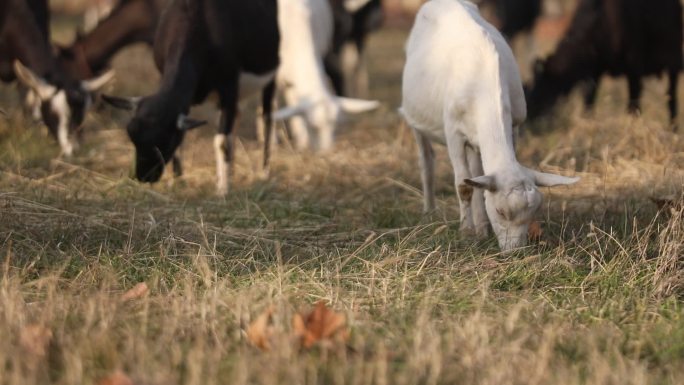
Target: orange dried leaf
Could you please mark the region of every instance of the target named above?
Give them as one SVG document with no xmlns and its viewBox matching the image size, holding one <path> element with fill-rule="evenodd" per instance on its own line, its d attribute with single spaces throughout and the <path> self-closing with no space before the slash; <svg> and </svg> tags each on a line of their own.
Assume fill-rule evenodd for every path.
<svg viewBox="0 0 684 385">
<path fill-rule="evenodd" d="M 301 345 L 306 348 L 310 348 L 315 344 L 322 341 L 333 340 L 343 341 L 347 339 L 349 334 L 346 326 L 346 318 L 343 314 L 335 312 L 326 306 L 325 301 L 319 301 L 314 309 L 308 315 L 296 314 L 293 318 L 293 329 L 295 336 L 300 338 Z"/>
<path fill-rule="evenodd" d="M 248 341 L 255 346 L 263 351 L 267 351 L 271 349 L 270 340 L 273 332 L 273 328 L 271 324 L 272 316 L 274 310 L 272 306 L 268 308 L 251 323 L 250 324 L 246 332 Z"/>
<path fill-rule="evenodd" d="M 108 376 L 104 377 L 98 381 L 97 385 L 134 385 L 133 381 L 125 374 L 122 371 L 118 370 L 113 373 L 109 374 Z"/>
<path fill-rule="evenodd" d="M 35 324 L 24 327 L 19 334 L 19 342 L 21 347 L 27 352 L 37 357 L 44 357 L 47 353 L 47 348 L 52 339 L 53 334 L 51 330 L 41 325 Z"/>
<path fill-rule="evenodd" d="M 538 221 L 535 221 L 531 222 L 528 228 L 528 240 L 536 242 L 540 241 L 543 233 L 541 226 Z"/>
<path fill-rule="evenodd" d="M 135 285 L 135 286 L 124 293 L 121 298 L 122 301 L 127 301 L 143 297 L 148 293 L 149 289 L 145 282 L 142 282 Z"/>
</svg>

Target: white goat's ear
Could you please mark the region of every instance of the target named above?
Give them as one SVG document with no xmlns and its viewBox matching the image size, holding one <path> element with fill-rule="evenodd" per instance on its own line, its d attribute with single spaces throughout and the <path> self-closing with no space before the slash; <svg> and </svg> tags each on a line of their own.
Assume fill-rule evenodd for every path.
<svg viewBox="0 0 684 385">
<path fill-rule="evenodd" d="M 497 190 L 495 177 L 488 175 L 485 175 L 477 177 L 468 179 L 463 179 L 466 184 L 476 188 L 487 190 L 491 192 L 495 192 Z"/>
<path fill-rule="evenodd" d="M 140 97 L 128 97 L 126 98 L 122 97 L 118 97 L 102 94 L 102 99 L 107 103 L 116 108 L 130 111 L 135 110 L 138 106 L 142 98 Z"/>
<path fill-rule="evenodd" d="M 274 121 L 281 121 L 286 120 L 299 115 L 303 115 L 309 110 L 313 107 L 313 104 L 307 101 L 305 101 L 295 106 L 285 107 L 278 110 L 273 113 L 272 117 Z"/>
<path fill-rule="evenodd" d="M 46 100 L 53 96 L 58 91 L 56 87 L 48 83 L 43 79 L 39 77 L 32 71 L 23 65 L 19 60 L 14 60 L 14 70 L 15 74 L 21 83 L 33 90 L 38 94 L 41 100 Z"/>
<path fill-rule="evenodd" d="M 83 89 L 89 92 L 93 92 L 97 91 L 114 78 L 115 74 L 114 70 L 110 70 L 97 77 L 87 80 L 81 82 Z"/>
<path fill-rule="evenodd" d="M 356 114 L 374 110 L 380 106 L 380 102 L 374 101 L 341 97 L 336 97 L 337 103 L 342 111 L 349 114 Z"/>
<path fill-rule="evenodd" d="M 177 129 L 181 131 L 188 131 L 193 129 L 207 124 L 208 122 L 205 120 L 198 120 L 186 117 L 184 114 L 180 114 L 177 120 Z"/>
<path fill-rule="evenodd" d="M 533 175 L 534 179 L 536 185 L 540 187 L 551 187 L 561 185 L 567 185 L 574 184 L 581 179 L 578 177 L 567 177 L 559 175 L 547 173 L 544 173 L 532 170 Z"/>
</svg>

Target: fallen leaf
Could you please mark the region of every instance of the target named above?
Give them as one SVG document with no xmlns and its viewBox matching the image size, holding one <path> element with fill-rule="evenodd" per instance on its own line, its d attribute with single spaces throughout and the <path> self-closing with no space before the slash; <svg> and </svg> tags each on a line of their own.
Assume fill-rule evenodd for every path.
<svg viewBox="0 0 684 385">
<path fill-rule="evenodd" d="M 148 293 L 149 289 L 145 282 L 142 282 L 137 284 L 132 288 L 125 292 L 121 297 L 121 301 L 127 301 L 143 297 Z"/>
<path fill-rule="evenodd" d="M 44 357 L 47 353 L 47 348 L 53 336 L 52 331 L 44 326 L 36 324 L 32 324 L 24 327 L 19 334 L 19 342 L 21 347 L 27 352 L 38 358 Z"/>
<path fill-rule="evenodd" d="M 134 385 L 133 381 L 125 374 L 122 371 L 118 370 L 102 378 L 98 381 L 97 385 Z"/>
<path fill-rule="evenodd" d="M 270 339 L 273 333 L 273 328 L 271 323 L 274 310 L 273 306 L 270 306 L 249 325 L 246 332 L 248 341 L 258 348 L 264 351 L 269 351 L 271 347 L 270 343 Z"/>
<path fill-rule="evenodd" d="M 541 226 L 538 221 L 533 221 L 529 224 L 528 231 L 528 239 L 533 242 L 539 242 L 541 239 L 543 232 Z"/>
<path fill-rule="evenodd" d="M 308 348 L 319 342 L 333 340 L 344 341 L 349 337 L 349 332 L 345 326 L 346 322 L 346 318 L 343 314 L 334 312 L 327 307 L 324 301 L 319 301 L 316 306 L 308 315 L 296 314 L 293 318 L 293 329 L 295 336 L 299 338 L 303 347 Z"/>
</svg>

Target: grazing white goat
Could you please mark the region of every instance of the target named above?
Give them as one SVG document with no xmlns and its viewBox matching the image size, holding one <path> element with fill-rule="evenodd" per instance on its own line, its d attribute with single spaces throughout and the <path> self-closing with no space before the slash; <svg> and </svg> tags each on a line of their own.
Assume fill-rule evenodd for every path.
<svg viewBox="0 0 684 385">
<path fill-rule="evenodd" d="M 294 108 L 299 114 L 290 120 L 290 128 L 297 148 L 301 149 L 310 146 L 309 135 L 314 136 L 313 147 L 318 150 L 327 150 L 332 146 L 335 127 L 344 113 L 358 113 L 375 109 L 380 105 L 377 101 L 368 101 L 337 97 L 332 94 L 327 86 L 323 64 L 323 57 L 332 46 L 333 18 L 329 0 L 278 0 L 279 11 L 278 15 L 281 34 L 280 54 L 281 62 L 277 77 L 278 88 L 283 92 L 286 106 L 283 111 L 276 112 L 275 117 L 291 115 Z"/>
<path fill-rule="evenodd" d="M 434 157 L 431 141 L 446 144 L 454 172 L 460 206 L 461 232 L 483 237 L 488 234 L 488 216 L 502 251 L 526 245 L 529 224 L 542 202 L 542 196 L 537 187 L 573 184 L 579 179 L 538 172 L 520 165 L 516 159 L 513 138 L 513 127 L 519 126 L 526 118 L 526 106 L 520 78 L 514 56 L 501 34 L 481 17 L 475 4 L 460 0 L 432 0 L 421 6 L 407 44 L 407 61 L 403 75 L 403 98 L 401 110 L 407 122 L 413 129 L 418 143 L 424 196 L 424 209 L 428 211 L 434 209 Z"/>
</svg>

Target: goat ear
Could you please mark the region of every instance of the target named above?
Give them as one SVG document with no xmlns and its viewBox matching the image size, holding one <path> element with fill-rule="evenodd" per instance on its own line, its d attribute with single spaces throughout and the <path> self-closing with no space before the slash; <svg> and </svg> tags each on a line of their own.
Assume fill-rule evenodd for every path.
<svg viewBox="0 0 684 385">
<path fill-rule="evenodd" d="M 141 100 L 141 97 L 127 97 L 129 98 L 118 97 L 102 94 L 101 96 L 104 101 L 114 107 L 120 109 L 131 111 L 135 110 L 138 106 Z"/>
<path fill-rule="evenodd" d="M 23 85 L 35 91 L 39 96 L 41 100 L 46 100 L 53 96 L 58 91 L 56 87 L 48 83 L 43 79 L 39 77 L 32 71 L 23 65 L 19 60 L 14 60 L 14 70 L 17 77 Z"/>
<path fill-rule="evenodd" d="M 114 70 L 110 70 L 97 77 L 87 80 L 81 82 L 83 89 L 89 92 L 93 92 L 97 91 L 114 78 L 115 74 Z"/>
<path fill-rule="evenodd" d="M 544 173 L 532 170 L 533 175 L 534 179 L 536 185 L 540 187 L 551 187 L 561 185 L 567 185 L 574 184 L 581 179 L 578 177 L 567 177 L 559 175 L 547 173 Z"/>
<path fill-rule="evenodd" d="M 376 101 L 370 101 L 366 100 L 349 98 L 341 97 L 336 97 L 337 103 L 342 111 L 349 114 L 356 114 L 364 112 L 371 111 L 376 109 L 380 106 L 380 102 Z"/>
<path fill-rule="evenodd" d="M 465 179 L 464 178 L 464 182 L 468 185 L 473 187 L 482 189 L 487 190 L 491 192 L 495 192 L 497 190 L 495 177 L 490 175 L 485 175 L 473 178 Z"/>
<path fill-rule="evenodd" d="M 205 120 L 198 120 L 186 117 L 186 116 L 182 114 L 178 116 L 177 125 L 178 130 L 183 131 L 188 131 L 193 129 L 207 124 L 208 122 Z"/>
<path fill-rule="evenodd" d="M 276 111 L 272 115 L 273 121 L 281 121 L 289 119 L 295 116 L 302 115 L 304 114 L 313 107 L 313 104 L 307 101 L 305 101 L 297 105 L 288 107 L 282 108 Z"/>
</svg>

